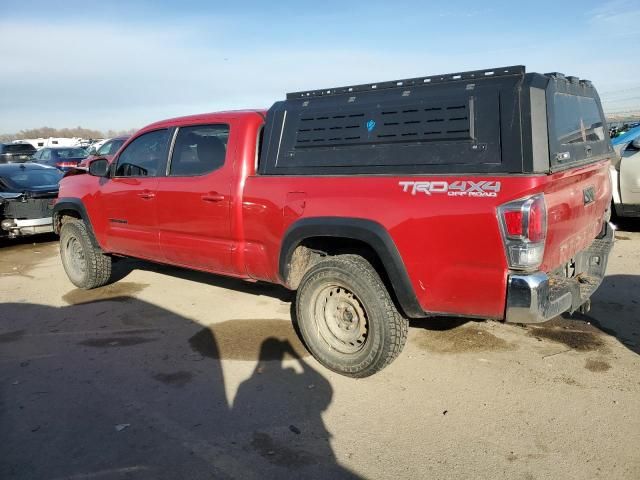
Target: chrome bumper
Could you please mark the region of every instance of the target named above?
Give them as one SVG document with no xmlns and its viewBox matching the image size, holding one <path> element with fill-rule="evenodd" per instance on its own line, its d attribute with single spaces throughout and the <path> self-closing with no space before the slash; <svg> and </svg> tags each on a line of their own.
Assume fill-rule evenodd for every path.
<svg viewBox="0 0 640 480">
<path fill-rule="evenodd" d="M 573 312 L 589 301 L 590 297 L 601 283 L 604 277 L 610 251 L 613 245 L 614 233 L 612 226 L 608 223 L 605 235 L 601 238 L 597 239 L 586 249 L 576 256 L 575 260 L 577 271 L 584 272 L 572 278 L 540 272 L 528 274 L 513 274 L 508 276 L 507 299 L 505 321 L 512 323 L 541 323 L 565 312 Z"/>
<path fill-rule="evenodd" d="M 10 237 L 17 237 L 19 236 L 53 232 L 53 226 L 52 217 L 44 217 L 46 218 L 28 219 L 21 220 L 19 219 L 4 219 L 1 223 L 2 230 L 6 230 Z"/>
</svg>

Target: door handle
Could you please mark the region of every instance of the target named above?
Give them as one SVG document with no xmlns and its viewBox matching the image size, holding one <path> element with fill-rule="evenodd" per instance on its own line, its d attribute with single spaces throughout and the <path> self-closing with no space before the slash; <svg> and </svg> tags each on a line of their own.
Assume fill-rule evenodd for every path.
<svg viewBox="0 0 640 480">
<path fill-rule="evenodd" d="M 224 200 L 225 199 L 224 195 L 219 194 L 216 192 L 208 192 L 210 193 L 204 194 L 200 197 L 203 201 L 212 202 L 219 202 Z"/>
<path fill-rule="evenodd" d="M 136 194 L 143 199 L 147 200 L 152 199 L 155 197 L 155 193 L 152 192 L 148 190 L 144 190 L 143 192 Z"/>
</svg>

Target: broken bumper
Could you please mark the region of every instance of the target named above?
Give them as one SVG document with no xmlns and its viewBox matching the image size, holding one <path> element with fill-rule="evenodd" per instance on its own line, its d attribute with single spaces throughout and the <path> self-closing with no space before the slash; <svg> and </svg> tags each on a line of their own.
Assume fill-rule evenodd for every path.
<svg viewBox="0 0 640 480">
<path fill-rule="evenodd" d="M 565 312 L 574 312 L 587 302 L 593 293 L 600 285 L 604 277 L 609 255 L 613 244 L 614 230 L 609 223 L 603 237 L 597 239 L 586 249 L 576 256 L 575 260 L 577 271 L 584 272 L 570 279 L 560 275 L 550 275 L 544 272 L 538 272 L 530 274 L 514 274 L 508 276 L 507 302 L 505 320 L 511 323 L 541 323 Z"/>
<path fill-rule="evenodd" d="M 53 232 L 53 226 L 52 217 L 45 217 L 47 218 L 27 219 L 4 219 L 0 224 L 1 229 L 6 232 L 11 237 Z"/>
</svg>

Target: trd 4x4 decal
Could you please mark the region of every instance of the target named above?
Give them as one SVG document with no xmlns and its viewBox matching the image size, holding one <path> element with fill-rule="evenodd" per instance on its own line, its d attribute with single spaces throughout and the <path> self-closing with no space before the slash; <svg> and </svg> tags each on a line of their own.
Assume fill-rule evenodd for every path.
<svg viewBox="0 0 640 480">
<path fill-rule="evenodd" d="M 426 195 L 437 194 L 445 194 L 456 197 L 497 197 L 501 184 L 499 181 L 479 181 L 461 180 L 452 182 L 442 181 L 400 181 L 399 184 L 402 188 L 404 192 L 410 192 L 412 196 L 421 193 Z"/>
</svg>

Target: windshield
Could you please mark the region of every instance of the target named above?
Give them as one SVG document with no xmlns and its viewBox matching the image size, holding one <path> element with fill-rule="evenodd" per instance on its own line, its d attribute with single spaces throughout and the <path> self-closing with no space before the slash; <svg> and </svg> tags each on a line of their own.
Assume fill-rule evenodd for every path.
<svg viewBox="0 0 640 480">
<path fill-rule="evenodd" d="M 69 148 L 65 149 L 58 149 L 52 150 L 52 157 L 57 159 L 78 158 L 84 158 L 87 156 L 87 152 L 81 148 Z"/>
<path fill-rule="evenodd" d="M 561 145 L 566 145 L 601 141 L 605 139 L 604 127 L 599 108 L 596 102 L 593 98 L 579 96 L 560 93 L 555 93 L 554 97 L 555 109 L 555 134 L 558 141 Z"/>
<path fill-rule="evenodd" d="M 10 173 L 4 173 L 0 180 L 5 186 L 11 189 L 36 189 L 48 187 L 56 187 L 63 175 L 59 170 L 51 168 L 51 169 L 44 168 L 42 169 L 32 170 L 28 169 L 15 171 Z"/>
<path fill-rule="evenodd" d="M 114 155 L 122 145 L 126 141 L 123 139 L 119 139 L 117 140 L 113 140 L 105 144 L 98 150 L 97 155 Z"/>
<path fill-rule="evenodd" d="M 7 153 L 20 153 L 31 154 L 37 150 L 30 144 L 9 144 L 4 146 L 4 151 Z"/>
</svg>

